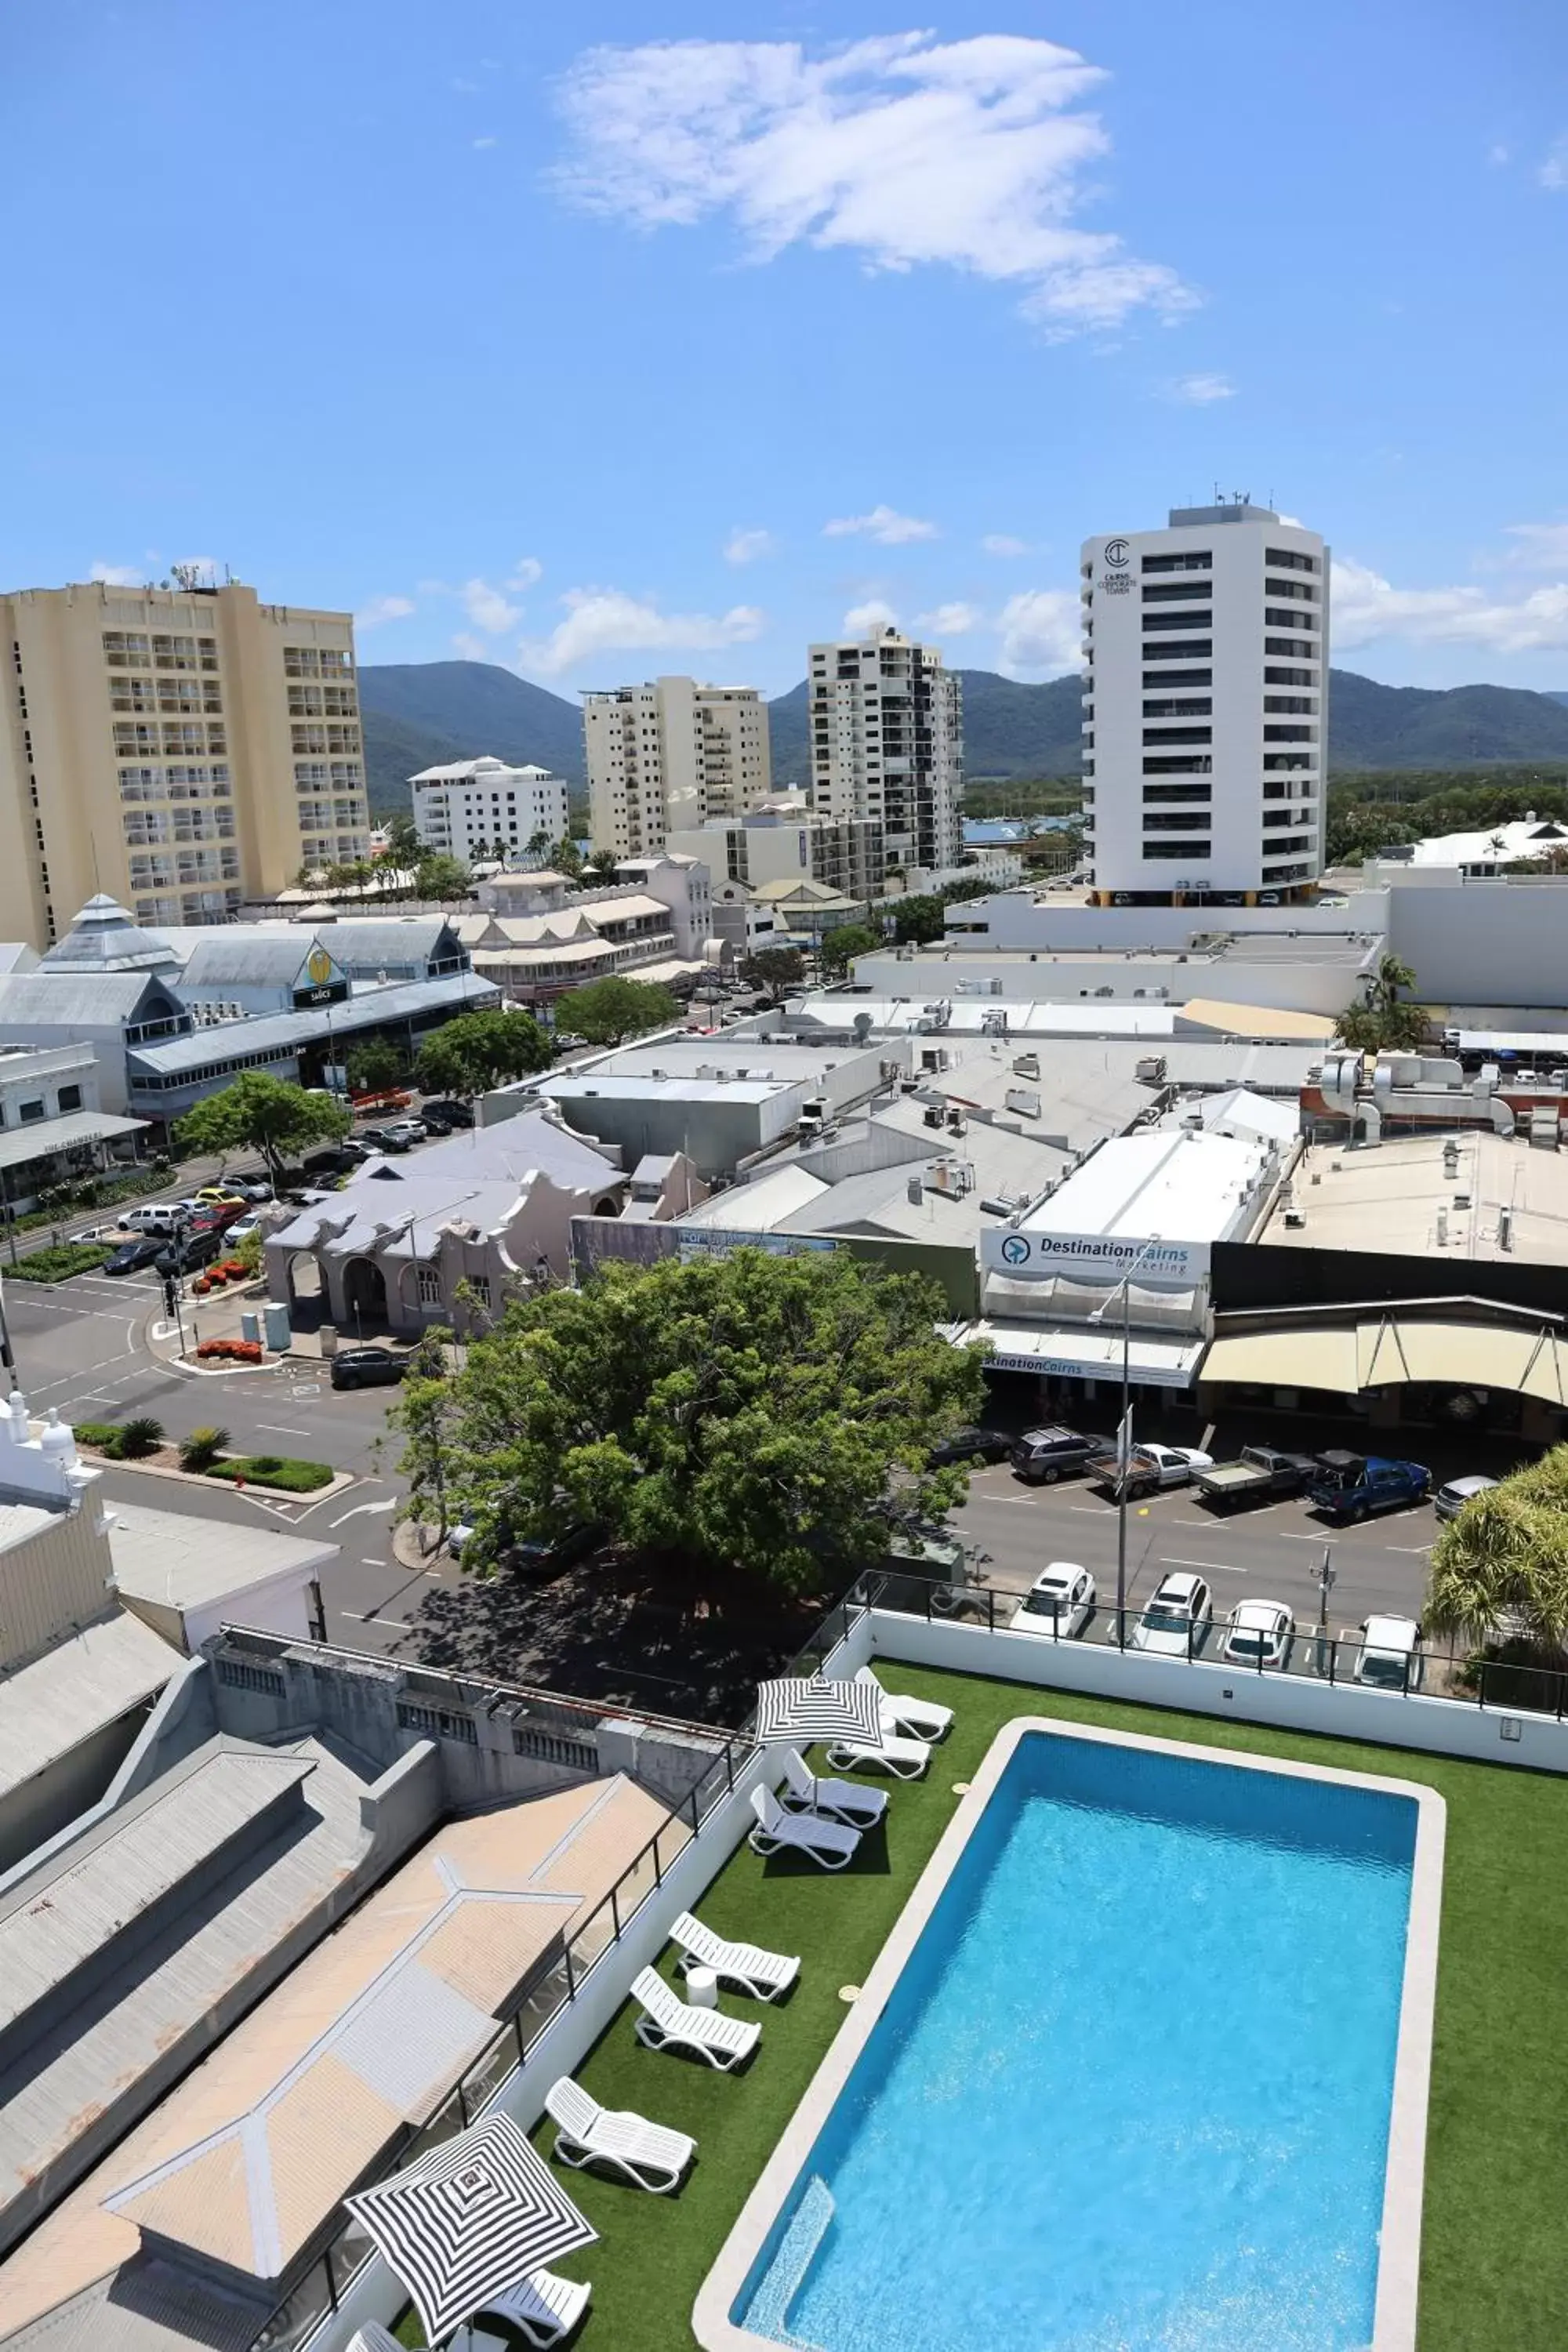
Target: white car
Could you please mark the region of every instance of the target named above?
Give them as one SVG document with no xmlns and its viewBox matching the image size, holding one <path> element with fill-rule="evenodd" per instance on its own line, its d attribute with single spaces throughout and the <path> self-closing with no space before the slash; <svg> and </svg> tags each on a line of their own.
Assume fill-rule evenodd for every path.
<svg viewBox="0 0 1568 2352">
<path fill-rule="evenodd" d="M 1376 1614 L 1363 1621 L 1359 1630 L 1361 1645 L 1353 1679 L 1366 1685 L 1402 1691 L 1418 1688 L 1423 1667 L 1421 1627 L 1415 1620 L 1394 1614 Z"/>
<path fill-rule="evenodd" d="M 237 1220 L 227 1228 L 225 1236 L 226 1245 L 230 1246 L 240 1244 L 261 1233 L 262 1229 L 259 1218 L 252 1214 Z"/>
<path fill-rule="evenodd" d="M 459 1523 L 452 1528 L 447 1534 L 446 1547 L 448 1555 L 455 1559 L 460 1558 L 465 1548 L 474 1534 L 472 1524 Z"/>
<path fill-rule="evenodd" d="M 1465 1504 L 1479 1495 L 1496 1486 L 1500 1482 L 1493 1477 L 1479 1474 L 1458 1477 L 1447 1482 L 1437 1490 L 1435 1499 L 1436 1516 L 1439 1522 L 1446 1523 L 1455 1517 Z"/>
<path fill-rule="evenodd" d="M 1127 1647 L 1157 1655 L 1188 1657 L 1201 1650 L 1213 1619 L 1212 1591 L 1202 1577 L 1185 1570 L 1170 1573 L 1161 1583 L 1127 1636 Z"/>
<path fill-rule="evenodd" d="M 1127 1494 L 1129 1500 L 1186 1484 L 1202 1472 L 1213 1467 L 1213 1456 L 1201 1449 L 1154 1443 L 1139 1443 L 1133 1446 L 1129 1462 Z M 1113 1452 L 1092 1465 L 1096 1482 L 1116 1492 L 1120 1484 L 1117 1454 Z"/>
<path fill-rule="evenodd" d="M 183 1204 L 162 1203 L 139 1206 L 127 1212 L 122 1221 L 125 1229 L 154 1238 L 173 1238 L 177 1231 Z"/>
<path fill-rule="evenodd" d="M 1295 1631 L 1294 1612 L 1287 1606 L 1266 1599 L 1238 1602 L 1228 1613 L 1220 1655 L 1227 1662 L 1246 1666 L 1282 1669 L 1287 1663 Z"/>
<path fill-rule="evenodd" d="M 1069 1561 L 1053 1561 L 1037 1577 L 1010 1620 L 1009 1630 L 1047 1638 L 1072 1639 L 1079 1634 L 1095 1606 L 1097 1585 L 1088 1570 Z"/>
</svg>

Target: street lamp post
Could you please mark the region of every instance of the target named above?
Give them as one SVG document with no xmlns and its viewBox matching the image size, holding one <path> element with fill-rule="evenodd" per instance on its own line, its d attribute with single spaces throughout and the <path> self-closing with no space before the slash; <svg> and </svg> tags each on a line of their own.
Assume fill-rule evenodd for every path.
<svg viewBox="0 0 1568 2352">
<path fill-rule="evenodd" d="M 1117 1579 L 1117 1635 L 1119 1646 L 1125 1646 L 1124 1612 L 1125 1608 L 1128 1477 L 1131 1458 L 1130 1331 L 1130 1285 L 1134 1276 L 1158 1244 L 1161 1237 L 1152 1234 L 1123 1274 L 1109 1299 L 1089 1318 L 1093 1322 L 1102 1322 L 1120 1290 L 1122 1303 L 1121 1414 L 1117 1441 L 1118 1539 Z"/>
</svg>

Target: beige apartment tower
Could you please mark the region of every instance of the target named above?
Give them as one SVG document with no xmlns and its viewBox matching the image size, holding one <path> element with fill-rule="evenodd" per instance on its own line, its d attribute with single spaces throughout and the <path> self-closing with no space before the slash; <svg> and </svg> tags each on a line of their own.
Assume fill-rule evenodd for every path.
<svg viewBox="0 0 1568 2352">
<path fill-rule="evenodd" d="M 351 616 L 260 602 L 252 588 L 138 589 L 95 583 L 0 595 L 0 937 L 46 948 L 97 890 L 123 901 L 141 922 L 171 925 L 223 921 L 243 900 L 271 896 L 292 882 L 300 866 L 367 856 L 369 824 Z"/>
<path fill-rule="evenodd" d="M 941 870 L 960 860 L 963 759 L 961 680 L 945 667 L 940 650 L 910 641 L 890 626 L 862 638 L 811 645 L 808 655 L 813 806 L 833 821 L 872 820 L 882 827 L 888 864 Z"/>
<path fill-rule="evenodd" d="M 584 693 L 584 718 L 592 836 L 596 846 L 614 849 L 622 857 L 648 856 L 663 849 L 670 832 L 689 830 L 713 818 L 742 814 L 770 795 L 771 767 L 766 705 L 756 688 L 710 686 L 682 677 L 664 677 L 642 685 Z"/>
</svg>

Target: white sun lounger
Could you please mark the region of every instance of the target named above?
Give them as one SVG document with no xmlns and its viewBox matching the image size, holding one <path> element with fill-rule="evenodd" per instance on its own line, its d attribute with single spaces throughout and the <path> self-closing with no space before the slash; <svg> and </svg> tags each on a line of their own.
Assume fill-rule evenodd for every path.
<svg viewBox="0 0 1568 2352">
<path fill-rule="evenodd" d="M 544 2268 L 530 2274 L 501 2297 L 485 2305 L 481 2317 L 499 2316 L 541 2351 L 561 2343 L 575 2326 L 588 2305 L 592 2290 L 588 2284 L 566 2281 Z"/>
<path fill-rule="evenodd" d="M 882 1818 L 889 1802 L 888 1793 L 834 1778 L 816 1778 L 796 1750 L 790 1750 L 785 1755 L 783 1801 L 786 1809 L 802 1813 L 813 1812 L 858 1830 L 869 1829 Z"/>
<path fill-rule="evenodd" d="M 953 1722 L 953 1710 L 940 1704 L 884 1691 L 871 1667 L 862 1667 L 857 1671 L 856 1680 L 876 1686 L 880 1695 L 879 1714 L 883 1735 L 891 1733 L 933 1743 L 944 1737 Z"/>
<path fill-rule="evenodd" d="M 558 2126 L 553 2154 L 563 2165 L 582 2169 L 596 2163 L 616 2171 L 633 2184 L 657 2195 L 672 2192 L 695 2154 L 696 2141 L 684 2133 L 653 2123 L 632 2111 L 607 2111 L 570 2077 L 563 2076 L 546 2092 L 545 2108 Z"/>
<path fill-rule="evenodd" d="M 845 1868 L 858 1849 L 860 1832 L 816 1813 L 793 1813 L 785 1811 L 772 1790 L 761 1785 L 752 1793 L 751 1802 L 757 1820 L 748 1838 L 752 1850 L 765 1858 L 784 1850 L 800 1851 L 826 1870 Z"/>
<path fill-rule="evenodd" d="M 688 2050 L 719 2071 L 732 2071 L 751 2054 L 760 2038 L 761 2025 L 684 2002 L 652 1968 L 644 1968 L 634 1980 L 630 1990 L 645 2012 L 634 2028 L 638 2040 L 652 2050 Z"/>
<path fill-rule="evenodd" d="M 800 1971 L 800 1958 L 776 1954 L 749 1943 L 721 1938 L 687 1911 L 676 1917 L 669 1931 L 681 1954 L 676 1965 L 683 1973 L 697 1966 L 711 1969 L 717 1977 L 736 1986 L 751 1997 L 768 2002 L 775 1999 L 794 1983 Z"/>
<path fill-rule="evenodd" d="M 919 1779 L 927 1768 L 931 1752 L 930 1744 L 922 1740 L 885 1734 L 879 1746 L 847 1738 L 833 1742 L 827 1749 L 827 1762 L 839 1770 L 883 1769 L 904 1780 Z"/>
</svg>

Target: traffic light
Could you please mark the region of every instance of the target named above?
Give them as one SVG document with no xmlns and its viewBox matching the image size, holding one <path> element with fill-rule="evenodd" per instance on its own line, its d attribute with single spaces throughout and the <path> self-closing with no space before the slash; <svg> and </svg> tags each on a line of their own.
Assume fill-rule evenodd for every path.
<svg viewBox="0 0 1568 2352">
<path fill-rule="evenodd" d="M 166 1315 L 172 1318 L 177 1316 L 177 1290 L 174 1276 L 166 1274 L 163 1278 L 163 1297 Z"/>
</svg>

